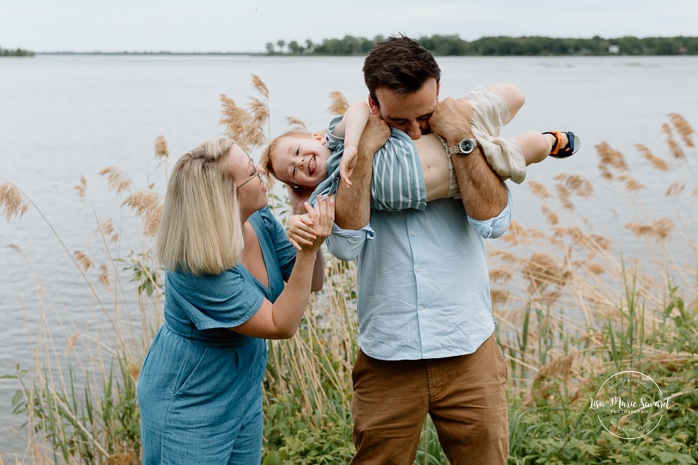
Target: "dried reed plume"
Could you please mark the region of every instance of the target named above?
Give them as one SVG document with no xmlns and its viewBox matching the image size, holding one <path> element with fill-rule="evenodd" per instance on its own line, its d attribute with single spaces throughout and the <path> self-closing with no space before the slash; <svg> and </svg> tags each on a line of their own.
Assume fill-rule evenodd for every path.
<svg viewBox="0 0 698 465">
<path fill-rule="evenodd" d="M 86 184 L 86 179 L 84 175 L 81 175 L 80 180 L 78 184 L 74 186 L 74 189 L 78 192 L 78 196 L 81 198 L 85 198 Z"/>
<path fill-rule="evenodd" d="M 665 172 L 669 170 L 669 164 L 664 160 L 656 156 L 643 144 L 636 144 L 635 146 L 650 163 L 657 169 Z"/>
<path fill-rule="evenodd" d="M 110 166 L 103 169 L 98 174 L 102 176 L 107 176 L 107 180 L 110 189 L 115 190 L 118 195 L 125 190 L 133 188 L 133 183 L 118 167 Z"/>
<path fill-rule="evenodd" d="M 91 267 L 93 266 L 93 262 L 88 255 L 81 251 L 77 250 L 73 254 L 76 261 L 83 270 L 83 271 L 87 271 Z"/>
<path fill-rule="evenodd" d="M 592 235 L 587 236 L 588 240 L 596 247 L 601 250 L 608 250 L 611 244 L 611 240 L 603 236 L 595 234 L 590 234 Z"/>
<path fill-rule="evenodd" d="M 29 204 L 24 198 L 20 190 L 12 183 L 7 182 L 0 185 L 0 206 L 4 207 L 7 221 L 10 221 L 12 217 L 16 217 L 21 218 L 27 211 Z"/>
<path fill-rule="evenodd" d="M 625 224 L 625 228 L 637 236 L 652 237 L 658 242 L 665 240 L 674 228 L 674 223 L 668 218 L 660 218 L 649 225 L 645 225 L 638 223 L 631 222 Z"/>
<path fill-rule="evenodd" d="M 226 127 L 226 135 L 231 138 L 246 151 L 250 151 L 255 147 L 263 145 L 267 142 L 267 137 L 264 131 L 269 122 L 268 89 L 261 79 L 256 75 L 252 75 L 252 86 L 264 99 L 251 98 L 247 109 L 239 107 L 232 98 L 221 93 L 222 109 L 222 117 L 219 123 Z"/>
<path fill-rule="evenodd" d="M 528 181 L 527 184 L 530 189 L 534 195 L 538 196 L 539 198 L 544 199 L 551 197 L 550 193 L 547 189 L 544 184 L 536 181 Z"/>
<path fill-rule="evenodd" d="M 574 352 L 557 357 L 541 367 L 533 383 L 541 381 L 545 378 L 554 376 L 569 377 L 572 373 L 573 362 L 582 354 L 579 352 Z"/>
<path fill-rule="evenodd" d="M 98 281 L 106 287 L 108 288 L 110 284 L 109 274 L 107 265 L 105 263 L 101 263 L 99 267 L 100 272 L 99 273 L 98 277 Z"/>
<path fill-rule="evenodd" d="M 499 268 L 493 269 L 489 271 L 490 281 L 494 282 L 498 280 L 508 280 L 512 278 L 512 273 L 510 270 L 500 267 Z"/>
<path fill-rule="evenodd" d="M 331 103 L 329 107 L 330 114 L 337 115 L 344 115 L 349 106 L 348 102 L 341 92 L 337 91 L 332 91 L 334 92 L 330 92 Z"/>
<path fill-rule="evenodd" d="M 118 234 L 114 232 L 115 228 L 112 218 L 108 218 L 108 219 L 98 225 L 97 230 L 101 235 L 110 236 L 110 241 L 115 242 L 118 238 Z"/>
<path fill-rule="evenodd" d="M 253 99 L 252 107 L 252 111 L 247 110 L 238 106 L 233 99 L 232 99 L 221 93 L 222 109 L 222 117 L 219 123 L 226 127 L 226 135 L 235 140 L 236 143 L 246 151 L 250 151 L 254 147 L 262 145 L 267 141 L 264 131 L 264 124 L 267 120 L 268 116 L 268 112 L 266 104 L 257 99 Z"/>
<path fill-rule="evenodd" d="M 595 262 L 587 262 L 586 267 L 587 270 L 592 273 L 596 275 L 599 275 L 605 272 L 605 268 L 601 265 Z"/>
<path fill-rule="evenodd" d="M 146 236 L 153 237 L 156 235 L 162 213 L 163 205 L 160 196 L 155 193 L 147 191 L 140 191 L 132 194 L 127 197 L 122 204 L 122 206 L 126 205 L 133 209 L 143 220 L 144 224 L 144 233 Z"/>
<path fill-rule="evenodd" d="M 169 156 L 168 143 L 165 137 L 160 135 L 155 139 L 154 150 L 155 156 L 158 158 L 162 158 L 167 159 Z"/>
<path fill-rule="evenodd" d="M 570 199 L 570 191 L 562 184 L 556 184 L 557 196 L 558 201 L 560 202 L 563 208 L 571 210 L 575 208 L 573 204 Z"/>
<path fill-rule="evenodd" d="M 268 99 L 269 95 L 269 91 L 267 87 L 264 83 L 259 76 L 253 74 L 252 77 L 252 85 L 254 89 L 260 93 L 263 97 Z"/>
<path fill-rule="evenodd" d="M 686 146 L 691 148 L 695 146 L 693 140 L 692 136 L 695 132 L 691 125 L 685 119 L 683 116 L 677 113 L 671 113 L 667 116 L 669 116 L 674 127 L 681 137 Z"/>
<path fill-rule="evenodd" d="M 662 130 L 665 134 L 667 138 L 667 143 L 669 147 L 670 153 L 675 159 L 683 160 L 685 157 L 683 150 L 674 137 L 671 127 L 667 122 L 662 125 Z"/>
<path fill-rule="evenodd" d="M 522 270 L 524 277 L 530 281 L 532 289 L 536 289 L 544 286 L 550 284 L 560 287 L 565 285 L 569 272 L 563 271 L 563 269 L 550 255 L 539 253 L 534 253 L 528 260 Z"/>
<path fill-rule="evenodd" d="M 685 188 L 685 184 L 681 183 L 678 180 L 670 185 L 665 193 L 665 196 L 672 196 L 677 197 L 683 192 Z"/>
<path fill-rule="evenodd" d="M 287 117 L 287 122 L 288 124 L 291 128 L 291 130 L 307 130 L 305 123 L 301 120 L 295 117 Z"/>
<path fill-rule="evenodd" d="M 575 194 L 581 197 L 590 197 L 593 193 L 592 184 L 585 178 L 578 175 L 560 174 L 552 178 L 565 186 L 569 194 Z"/>
<path fill-rule="evenodd" d="M 491 289 L 491 300 L 494 305 L 505 305 L 509 299 L 510 293 L 507 291 L 499 289 Z"/>
<path fill-rule="evenodd" d="M 626 174 L 622 174 L 618 176 L 618 179 L 625 183 L 625 190 L 632 191 L 638 191 L 636 190 L 644 189 L 644 185 L 635 179 Z"/>
<path fill-rule="evenodd" d="M 559 383 L 569 379 L 579 372 L 579 364 L 582 359 L 581 352 L 576 351 L 571 353 L 562 355 L 555 358 L 540 368 L 533 381 L 529 395 L 524 404 L 529 406 L 533 405 L 537 399 L 552 399 L 558 395 Z M 576 399 L 578 395 L 573 395 L 571 399 Z"/>
<path fill-rule="evenodd" d="M 622 171 L 627 170 L 628 166 L 622 153 L 614 149 L 606 142 L 601 142 L 595 146 L 600 159 L 598 166 L 602 177 L 610 180 L 614 177 L 609 168 L 610 167 L 616 168 L 617 170 Z"/>
<path fill-rule="evenodd" d="M 76 343 L 80 335 L 79 333 L 74 333 L 69 339 L 66 344 L 66 353 L 69 354 L 73 352 Z"/>
<path fill-rule="evenodd" d="M 542 207 L 542 211 L 546 218 L 546 220 L 549 224 L 554 226 L 558 224 L 559 224 L 559 216 L 554 212 L 547 207 L 543 206 L 545 207 Z"/>
</svg>

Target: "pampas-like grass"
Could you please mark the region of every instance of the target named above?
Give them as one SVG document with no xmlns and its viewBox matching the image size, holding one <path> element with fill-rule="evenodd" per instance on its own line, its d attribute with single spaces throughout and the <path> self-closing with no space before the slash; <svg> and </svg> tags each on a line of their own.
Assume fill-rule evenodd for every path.
<svg viewBox="0 0 698 465">
<path fill-rule="evenodd" d="M 669 116 L 672 124 L 681 137 L 683 141 L 686 146 L 691 148 L 695 147 L 693 139 L 693 135 L 695 132 L 691 125 L 685 119 L 683 116 L 677 113 L 671 113 L 667 116 Z"/>
<path fill-rule="evenodd" d="M 243 150 L 250 152 L 255 148 L 264 145 L 268 139 L 269 109 L 268 101 L 269 93 L 267 88 L 258 76 L 253 75 L 252 81 L 253 87 L 264 99 L 252 97 L 247 109 L 237 105 L 233 99 L 224 94 L 220 96 L 222 104 L 222 117 L 219 123 L 226 128 L 226 135 L 235 141 Z"/>
<path fill-rule="evenodd" d="M 129 195 L 122 204 L 128 206 L 134 210 L 138 216 L 142 218 L 144 226 L 144 234 L 149 237 L 153 237 L 157 234 L 157 230 L 160 222 L 163 208 L 163 203 L 160 195 L 150 191 L 140 191 Z"/>
<path fill-rule="evenodd" d="M 160 134 L 156 139 L 154 145 L 154 152 L 156 157 L 162 159 L 168 159 L 169 155 L 168 143 L 165 137 Z"/>
<path fill-rule="evenodd" d="M 110 189 L 115 191 L 118 195 L 124 191 L 132 189 L 134 185 L 131 179 L 126 176 L 121 169 L 115 166 L 109 166 L 99 171 L 99 175 L 107 177 L 107 181 Z"/>
<path fill-rule="evenodd" d="M 303 121 L 295 117 L 287 117 L 287 123 L 289 126 L 289 130 L 302 130 L 307 131 L 307 127 Z"/>
<path fill-rule="evenodd" d="M 568 193 L 580 196 L 581 197 L 590 197 L 593 193 L 593 188 L 591 183 L 585 178 L 579 175 L 561 174 L 553 177 L 553 180 L 557 181 L 564 185 Z"/>
<path fill-rule="evenodd" d="M 679 143 L 675 140 L 671 126 L 667 123 L 662 124 L 662 129 L 667 139 L 667 143 L 669 147 L 669 151 L 670 155 L 672 155 L 674 159 L 681 160 L 685 159 L 685 155 L 683 150 Z"/>
<path fill-rule="evenodd" d="M 675 227 L 674 223 L 671 219 L 664 217 L 666 218 L 661 218 L 654 221 L 650 224 L 644 224 L 633 222 L 626 223 L 625 228 L 635 235 L 647 237 L 655 239 L 658 242 L 666 240 Z"/>
<path fill-rule="evenodd" d="M 0 185 L 0 205 L 4 208 L 7 221 L 9 221 L 14 217 L 20 218 L 25 214 L 28 209 L 29 204 L 25 199 L 20 190 L 12 183 L 7 182 Z"/>
<path fill-rule="evenodd" d="M 528 181 L 526 184 L 533 194 L 537 196 L 542 199 L 546 199 L 552 196 L 544 184 L 536 181 Z"/>
<path fill-rule="evenodd" d="M 349 103 L 341 92 L 334 91 L 330 93 L 331 103 L 329 109 L 330 114 L 335 115 L 344 115 L 349 107 Z"/>
<path fill-rule="evenodd" d="M 647 160 L 651 163 L 653 167 L 661 171 L 665 172 L 669 170 L 669 166 L 667 162 L 663 159 L 654 155 L 649 149 L 648 147 L 643 144 L 636 144 L 635 146 Z"/>
<path fill-rule="evenodd" d="M 74 252 L 74 256 L 77 262 L 85 272 L 94 265 L 94 264 L 90 257 L 85 253 L 79 250 Z"/>
</svg>

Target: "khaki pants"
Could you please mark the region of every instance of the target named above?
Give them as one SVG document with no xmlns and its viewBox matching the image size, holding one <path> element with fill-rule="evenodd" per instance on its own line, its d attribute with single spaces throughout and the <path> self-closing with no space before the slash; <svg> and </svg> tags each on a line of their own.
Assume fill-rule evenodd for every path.
<svg viewBox="0 0 698 465">
<path fill-rule="evenodd" d="M 357 451 L 351 464 L 411 465 L 414 460 L 425 415 L 430 415 L 438 433 L 439 440 L 451 464 L 505 464 L 508 454 L 508 429 L 507 406 L 504 385 L 507 378 L 507 368 L 501 351 L 493 335 L 482 344 L 474 354 L 447 358 L 400 361 L 384 361 L 373 359 L 360 351 L 353 370 L 354 395 L 352 407 L 354 422 L 353 438 Z"/>
</svg>

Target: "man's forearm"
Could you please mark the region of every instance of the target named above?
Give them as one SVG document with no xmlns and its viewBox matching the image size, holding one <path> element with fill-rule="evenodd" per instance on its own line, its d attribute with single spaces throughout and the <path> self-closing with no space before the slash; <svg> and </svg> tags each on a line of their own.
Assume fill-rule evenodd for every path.
<svg viewBox="0 0 698 465">
<path fill-rule="evenodd" d="M 340 183 L 337 192 L 335 210 L 335 224 L 343 229 L 359 230 L 370 222 L 370 193 L 372 178 L 373 155 L 384 145 L 390 135 L 390 131 L 386 124 L 375 116 L 370 116 L 358 145 L 357 161 L 351 177 L 351 187 L 346 187 L 344 183 Z"/>
<path fill-rule="evenodd" d="M 370 190 L 372 178 L 372 172 L 373 152 L 367 154 L 364 144 L 359 142 L 357 161 L 351 177 L 352 187 L 347 187 L 340 181 L 336 197 L 335 214 L 335 222 L 340 228 L 356 230 L 360 229 L 368 224 L 370 219 Z"/>
<path fill-rule="evenodd" d="M 507 206 L 507 194 L 505 186 L 486 161 L 479 145 L 473 152 L 466 156 L 459 154 L 452 155 L 453 165 L 455 170 L 463 204 L 467 214 L 472 218 L 482 220 L 495 217 Z"/>
<path fill-rule="evenodd" d="M 471 154 L 453 154 L 452 158 L 464 207 L 469 217 L 479 220 L 483 220 L 496 217 L 507 206 L 507 191 L 503 183 L 485 160 L 481 147 L 477 145 Z M 464 99 L 447 98 L 438 104 L 430 119 L 430 123 L 433 131 L 445 138 L 448 147 L 453 147 L 466 137 L 472 138 L 473 134 L 470 125 L 472 114 L 472 106 Z"/>
</svg>

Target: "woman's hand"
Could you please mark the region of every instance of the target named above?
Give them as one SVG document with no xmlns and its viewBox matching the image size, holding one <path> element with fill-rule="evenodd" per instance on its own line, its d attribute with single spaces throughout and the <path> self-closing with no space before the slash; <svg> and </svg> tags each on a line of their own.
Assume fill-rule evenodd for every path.
<svg viewBox="0 0 698 465">
<path fill-rule="evenodd" d="M 317 196 L 317 206 L 313 207 L 307 202 L 303 203 L 308 213 L 301 215 L 295 215 L 289 219 L 287 235 L 292 244 L 300 251 L 314 253 L 318 250 L 326 238 L 330 235 L 334 221 L 334 213 L 335 205 L 334 196 L 327 197 Z"/>
<path fill-rule="evenodd" d="M 300 250 L 302 249 L 301 244 L 308 247 L 317 237 L 313 228 L 313 221 L 308 213 L 301 215 L 294 215 L 290 217 L 287 224 L 286 233 L 287 237 L 291 243 L 296 249 Z"/>
</svg>

